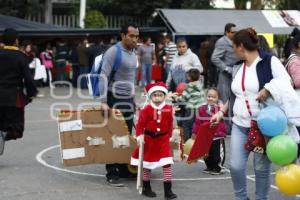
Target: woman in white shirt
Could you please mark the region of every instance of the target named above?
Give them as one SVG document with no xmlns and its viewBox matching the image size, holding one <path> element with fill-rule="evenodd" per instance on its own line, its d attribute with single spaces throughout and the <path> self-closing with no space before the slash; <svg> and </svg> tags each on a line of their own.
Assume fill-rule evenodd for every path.
<svg viewBox="0 0 300 200">
<path fill-rule="evenodd" d="M 197 55 L 192 52 L 188 47 L 187 41 L 183 38 L 179 38 L 176 42 L 177 52 L 173 59 L 173 61 L 170 70 L 170 74 L 169 72 L 166 82 L 167 87 L 168 86 L 169 90 L 175 91 L 177 85 L 182 82 L 187 82 L 187 74 L 186 74 L 190 69 L 194 68 L 198 69 L 201 74 L 203 70 L 203 67 Z"/>
<path fill-rule="evenodd" d="M 285 81 L 290 81 L 290 78 L 281 62 L 275 56 L 259 50 L 258 45 L 258 39 L 255 30 L 251 28 L 239 30 L 233 38 L 233 45 L 236 55 L 243 61 L 241 65 L 234 67 L 233 72 L 233 78 L 231 88 L 233 94 L 229 104 L 229 102 L 227 102 L 220 112 L 211 119 L 213 125 L 218 123 L 228 109 L 229 105 L 233 105 L 233 123 L 231 135 L 231 144 L 230 169 L 236 200 L 244 200 L 248 199 L 247 194 L 247 181 L 246 174 L 248 157 L 250 152 L 247 151 L 244 146 L 246 142 L 251 120 L 256 118 L 260 110 L 259 103 L 265 101 L 270 95 L 269 91 L 263 87 L 273 79 L 279 78 Z M 256 195 L 256 199 L 267 200 L 269 195 L 270 183 L 271 163 L 265 154 L 258 153 L 254 153 L 254 159 L 253 159 L 255 175 Z"/>
</svg>

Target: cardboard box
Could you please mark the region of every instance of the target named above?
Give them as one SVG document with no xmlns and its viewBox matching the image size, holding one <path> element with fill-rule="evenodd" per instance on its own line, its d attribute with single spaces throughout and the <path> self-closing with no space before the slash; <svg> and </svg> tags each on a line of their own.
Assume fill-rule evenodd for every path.
<svg viewBox="0 0 300 200">
<path fill-rule="evenodd" d="M 98 109 L 84 109 L 86 110 L 77 111 L 63 110 L 58 113 L 58 126 L 62 161 L 65 166 L 74 166 L 79 165 L 94 164 L 98 163 L 102 164 L 121 163 L 130 163 L 131 154 L 136 147 L 136 140 L 129 134 L 126 123 L 120 111 L 112 109 L 105 117 L 102 110 Z"/>
</svg>

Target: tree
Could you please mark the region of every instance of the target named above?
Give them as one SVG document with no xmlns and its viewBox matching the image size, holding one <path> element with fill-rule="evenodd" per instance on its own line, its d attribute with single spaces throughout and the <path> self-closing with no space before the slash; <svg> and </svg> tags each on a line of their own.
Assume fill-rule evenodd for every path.
<svg viewBox="0 0 300 200">
<path fill-rule="evenodd" d="M 275 1 L 276 5 L 277 8 L 279 9 L 294 10 L 300 10 L 300 1 L 298 0 L 272 0 Z"/>
<path fill-rule="evenodd" d="M 299 10 L 300 8 L 300 1 L 298 0 L 251 0 L 251 9 L 257 9 L 255 10 L 264 9 L 265 5 L 271 7 L 275 6 L 276 9 L 295 10 Z M 235 8 L 238 9 L 246 9 L 246 5 L 248 0 L 234 0 Z"/>
<path fill-rule="evenodd" d="M 32 13 L 36 13 L 36 11 L 41 11 L 39 10 L 43 9 L 43 1 L 37 0 L 17 0 L 19 1 L 13 0 L 0 0 L 0 13 L 6 15 L 14 16 L 18 17 L 23 18 L 28 14 Z"/>
<path fill-rule="evenodd" d="M 85 22 L 85 28 L 102 28 L 106 26 L 106 21 L 103 15 L 100 11 L 95 10 L 91 10 L 87 12 L 84 20 Z"/>
<path fill-rule="evenodd" d="M 178 8 L 176 9 L 185 8 L 191 8 L 189 9 L 195 8 L 199 9 L 201 8 L 205 9 L 206 8 L 213 8 L 210 4 L 214 0 L 152 0 L 148 1 L 140 0 L 126 0 L 128 1 L 120 0 L 88 0 L 86 5 L 90 8 L 96 9 L 102 11 L 104 15 L 126 15 L 133 16 L 150 17 L 153 12 L 158 8 Z"/>
<path fill-rule="evenodd" d="M 214 7 L 212 7 L 213 3 L 213 2 L 205 0 L 186 0 L 182 2 L 182 8 L 203 9 L 210 9 Z"/>
<path fill-rule="evenodd" d="M 234 4 L 236 9 L 245 10 L 246 8 L 246 6 L 247 0 L 234 0 Z"/>
<path fill-rule="evenodd" d="M 169 2 L 171 2 L 171 0 L 155 0 L 151 1 L 137 0 L 129 0 L 125 1 L 121 0 L 88 0 L 87 3 L 88 8 L 91 8 L 99 10 L 105 15 L 119 15 L 140 16 L 151 16 L 151 15 L 156 8 L 162 8 L 168 6 Z"/>
<path fill-rule="evenodd" d="M 245 10 L 247 9 L 246 5 L 247 5 L 248 0 L 234 0 L 235 8 L 238 9 Z M 263 9 L 262 1 L 264 0 L 251 0 L 251 8 L 252 10 L 256 10 Z"/>
<path fill-rule="evenodd" d="M 254 10 L 258 10 L 263 9 L 262 0 L 251 0 L 251 9 Z"/>
</svg>

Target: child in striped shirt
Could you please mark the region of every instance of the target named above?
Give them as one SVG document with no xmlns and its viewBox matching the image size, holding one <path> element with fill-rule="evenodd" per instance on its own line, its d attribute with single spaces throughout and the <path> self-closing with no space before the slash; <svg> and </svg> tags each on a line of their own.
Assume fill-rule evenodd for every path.
<svg viewBox="0 0 300 200">
<path fill-rule="evenodd" d="M 200 106 L 202 104 L 205 102 L 205 93 L 203 87 L 203 82 L 200 78 L 200 71 L 195 68 L 191 68 L 187 73 L 187 77 L 189 82 L 187 86 L 180 96 L 178 96 L 180 95 L 175 93 L 176 95 L 175 100 L 185 107 L 184 118 L 180 119 L 182 122 L 182 126 L 184 134 L 184 141 L 188 140 L 191 136 L 192 132 L 192 127 L 195 120 L 195 115 L 196 111 Z"/>
</svg>

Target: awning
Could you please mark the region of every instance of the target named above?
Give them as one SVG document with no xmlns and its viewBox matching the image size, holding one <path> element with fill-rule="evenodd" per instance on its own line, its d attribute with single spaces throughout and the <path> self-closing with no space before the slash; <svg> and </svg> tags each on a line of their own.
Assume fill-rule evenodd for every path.
<svg viewBox="0 0 300 200">
<path fill-rule="evenodd" d="M 19 33 L 20 37 L 32 37 L 30 36 L 39 37 L 70 37 L 87 36 L 110 35 L 119 35 L 120 29 L 116 28 L 110 28 L 88 29 L 74 28 L 62 27 L 49 24 L 34 22 L 10 16 L 0 15 L 0 35 L 2 35 L 3 30 L 6 28 L 15 28 Z M 143 34 L 158 33 L 167 31 L 165 27 L 141 27 L 139 31 Z"/>
<path fill-rule="evenodd" d="M 281 11 L 267 10 L 204 10 L 174 9 L 159 9 L 158 13 L 168 28 L 176 35 L 224 35 L 224 28 L 225 24 L 230 22 L 236 24 L 238 29 L 253 27 L 260 33 L 288 34 L 292 31 L 294 27 L 300 25 L 300 11 L 283 11 L 293 16 L 296 22 L 295 26 L 288 24 L 289 22 L 285 19 L 286 17 L 281 16 Z"/>
</svg>

